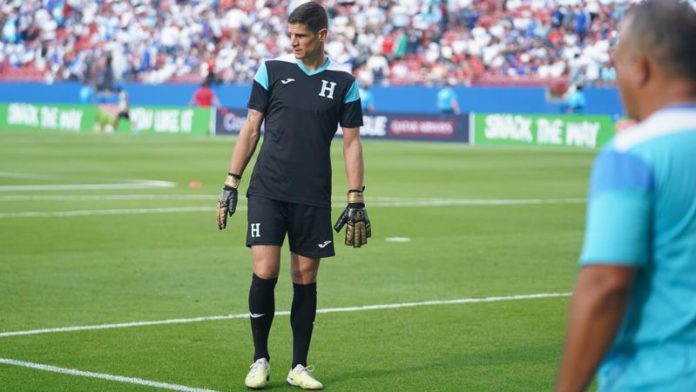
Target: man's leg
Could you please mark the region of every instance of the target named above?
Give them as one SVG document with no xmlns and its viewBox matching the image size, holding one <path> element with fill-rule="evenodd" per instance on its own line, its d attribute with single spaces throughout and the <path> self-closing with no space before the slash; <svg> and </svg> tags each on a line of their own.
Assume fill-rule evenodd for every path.
<svg viewBox="0 0 696 392">
<path fill-rule="evenodd" d="M 255 351 L 254 357 L 254 361 L 263 358 L 270 360 L 270 356 L 268 352 L 268 339 L 275 311 L 274 290 L 278 277 L 280 262 L 280 247 L 273 245 L 256 245 L 251 247 L 253 259 L 253 270 L 254 272 L 249 293 L 249 308 L 252 333 Z"/>
<path fill-rule="evenodd" d="M 304 205 L 291 205 L 289 210 L 290 226 L 288 235 L 291 253 L 291 272 L 294 292 L 291 310 L 291 323 L 293 335 L 293 356 L 292 367 L 286 380 L 288 384 L 310 390 L 323 389 L 323 384 L 314 378 L 311 367 L 307 367 L 307 360 L 317 308 L 317 292 L 316 283 L 320 260 L 334 255 L 333 238 L 331 219 L 331 209 Z"/>
<path fill-rule="evenodd" d="M 258 389 L 265 387 L 270 377 L 270 370 L 268 346 L 268 339 L 275 311 L 274 290 L 277 280 L 280 264 L 280 251 L 286 231 L 284 206 L 280 203 L 265 198 L 252 197 L 248 198 L 248 224 L 246 245 L 252 248 L 253 270 L 254 272 L 249 293 L 249 301 L 250 321 L 255 351 L 254 356 L 254 362 L 251 366 L 245 381 L 247 387 Z"/>
<path fill-rule="evenodd" d="M 254 348 L 254 360 L 245 379 L 245 385 L 250 388 L 259 389 L 266 386 L 270 378 L 270 356 L 268 350 L 268 339 L 275 311 L 274 290 L 276 284 L 280 262 L 280 246 L 272 245 L 256 245 L 251 247 L 252 251 L 254 272 L 249 293 L 249 306 L 250 318 Z"/>
<path fill-rule="evenodd" d="M 291 311 L 291 323 L 293 334 L 293 368 L 299 364 L 306 366 L 308 353 L 315 319 L 317 304 L 317 300 L 316 281 L 320 260 L 319 258 L 311 258 L 291 253 L 291 272 L 294 292 Z"/>
<path fill-rule="evenodd" d="M 307 367 L 307 359 L 313 328 L 316 313 L 317 301 L 316 280 L 320 259 L 307 257 L 291 253 L 291 270 L 294 292 L 291 311 L 291 323 L 293 335 L 293 358 L 292 367 L 286 380 L 288 384 L 311 390 L 322 389 L 324 385 L 313 377 L 311 367 Z"/>
</svg>

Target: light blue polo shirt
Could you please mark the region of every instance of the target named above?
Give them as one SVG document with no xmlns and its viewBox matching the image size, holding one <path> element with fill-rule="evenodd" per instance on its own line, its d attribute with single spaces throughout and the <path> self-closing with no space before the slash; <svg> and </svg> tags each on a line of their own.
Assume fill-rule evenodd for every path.
<svg viewBox="0 0 696 392">
<path fill-rule="evenodd" d="M 638 268 L 627 310 L 617 335 L 598 372 L 600 392 L 618 391 L 673 392 L 696 391 L 696 104 L 665 108 L 655 113 L 638 126 L 620 134 L 600 152 L 595 161 L 591 179 L 584 244 L 580 260 L 581 265 L 613 264 Z"/>
<path fill-rule="evenodd" d="M 374 107 L 375 103 L 374 97 L 372 92 L 371 91 L 367 89 L 359 88 L 359 94 L 361 101 L 361 107 L 364 113 L 365 112 L 366 112 L 370 106 Z"/>
<path fill-rule="evenodd" d="M 438 91 L 437 96 L 437 106 L 440 111 L 453 111 L 452 100 L 457 100 L 457 95 L 455 91 L 450 87 L 444 87 Z"/>
</svg>

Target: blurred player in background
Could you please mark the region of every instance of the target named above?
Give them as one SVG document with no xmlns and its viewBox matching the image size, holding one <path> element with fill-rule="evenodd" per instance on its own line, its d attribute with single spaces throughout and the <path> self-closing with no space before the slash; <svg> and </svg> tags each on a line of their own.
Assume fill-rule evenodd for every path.
<svg viewBox="0 0 696 392">
<path fill-rule="evenodd" d="M 122 119 L 127 122 L 130 122 L 129 104 L 129 100 L 128 95 L 124 87 L 120 85 L 116 87 L 116 92 L 118 96 L 118 101 L 117 108 L 118 112 L 116 116 L 114 125 L 114 129 L 119 129 L 119 123 Z"/>
<path fill-rule="evenodd" d="M 249 112 L 232 154 L 229 172 L 218 206 L 218 228 L 225 229 L 227 216 L 234 213 L 237 201 L 237 189 L 243 173 L 256 148 L 262 124 L 265 120 L 265 136 L 248 188 L 248 224 L 246 245 L 252 248 L 253 273 L 249 297 L 250 318 L 255 354 L 244 384 L 251 388 L 264 388 L 270 377 L 268 338 L 275 310 L 274 291 L 280 269 L 280 250 L 287 233 L 289 239 L 293 296 L 290 318 L 293 336 L 293 357 L 291 369 L 286 379 L 288 384 L 306 389 L 320 389 L 324 386 L 315 378 L 306 364 L 316 312 L 317 296 L 316 282 L 320 260 L 334 255 L 333 234 L 331 224 L 331 176 L 330 145 L 339 124 L 343 127 L 343 150 L 348 186 L 348 204 L 336 226 L 337 230 L 346 222 L 346 244 L 356 247 L 364 245 L 371 234 L 363 197 L 363 161 L 359 130 L 362 125 L 362 113 L 357 84 L 351 74 L 334 65 L 323 51 L 329 30 L 327 12 L 318 3 L 308 2 L 298 7 L 289 15 L 288 30 L 294 54 L 264 62 L 256 73 L 248 106 Z"/>
<path fill-rule="evenodd" d="M 223 107 L 222 106 L 217 96 L 210 86 L 210 82 L 209 78 L 206 78 L 199 87 L 194 93 L 189 102 L 189 105 L 194 105 L 203 108 L 207 108 L 214 107 L 219 109 Z"/>
<path fill-rule="evenodd" d="M 456 84 L 455 80 L 451 78 L 447 78 L 446 82 L 442 88 L 438 91 L 437 96 L 437 106 L 440 113 L 447 115 L 460 115 L 460 109 L 457 94 L 453 88 Z"/>
<path fill-rule="evenodd" d="M 586 104 L 586 97 L 583 91 L 583 85 L 576 85 L 571 87 L 565 102 L 564 112 L 571 114 L 580 114 L 584 113 L 585 108 Z"/>
<path fill-rule="evenodd" d="M 361 107 L 364 113 L 375 113 L 375 101 L 374 96 L 371 90 L 371 82 L 365 80 L 361 80 L 359 84 L 359 94 L 361 101 Z"/>
<path fill-rule="evenodd" d="M 564 392 L 585 390 L 597 369 L 599 391 L 696 392 L 696 44 L 696 10 L 683 0 L 647 0 L 633 5 L 623 22 L 614 56 L 618 85 L 627 114 L 639 124 L 622 132 L 602 150 L 596 159 L 591 180 L 584 245 L 580 260 L 582 266 L 573 297 L 568 324 L 567 338 L 556 389 Z"/>
</svg>

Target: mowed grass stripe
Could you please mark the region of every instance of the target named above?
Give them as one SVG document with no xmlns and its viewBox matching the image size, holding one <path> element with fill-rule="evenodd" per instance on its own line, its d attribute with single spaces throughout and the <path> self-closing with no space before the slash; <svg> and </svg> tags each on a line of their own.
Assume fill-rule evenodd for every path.
<svg viewBox="0 0 696 392">
<path fill-rule="evenodd" d="M 389 201 L 377 201 L 373 203 L 369 203 L 368 207 L 437 207 L 460 206 L 510 206 L 552 204 L 575 204 L 584 203 L 586 199 L 578 198 L 556 199 L 440 199 L 400 200 L 396 199 Z M 0 219 L 17 218 L 57 218 L 83 216 L 108 215 L 170 214 L 175 213 L 208 212 L 215 211 L 214 207 L 181 206 L 180 207 L 137 208 L 115 209 L 100 209 L 53 211 L 31 211 L 0 213 Z M 334 205 L 333 209 L 343 209 L 343 205 Z M 246 211 L 246 207 L 240 206 L 236 211 Z"/>
<path fill-rule="evenodd" d="M 93 184 L 55 184 L 21 185 L 0 185 L 0 192 L 36 191 L 55 191 L 78 190 L 100 190 L 141 189 L 164 188 L 171 188 L 175 187 L 175 183 L 169 181 L 151 180 L 138 181 L 123 183 Z"/>
</svg>

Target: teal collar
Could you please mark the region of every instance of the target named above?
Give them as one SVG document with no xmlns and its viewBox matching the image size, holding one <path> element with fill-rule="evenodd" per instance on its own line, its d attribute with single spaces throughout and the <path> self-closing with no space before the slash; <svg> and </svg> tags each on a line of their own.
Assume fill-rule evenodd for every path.
<svg viewBox="0 0 696 392">
<path fill-rule="evenodd" d="M 304 64 L 300 59 L 296 59 L 296 63 L 303 72 L 309 76 L 312 76 L 317 74 L 325 70 L 330 66 L 331 62 L 331 61 L 327 56 L 325 62 L 321 67 L 320 67 L 313 71 L 310 71 Z"/>
</svg>

